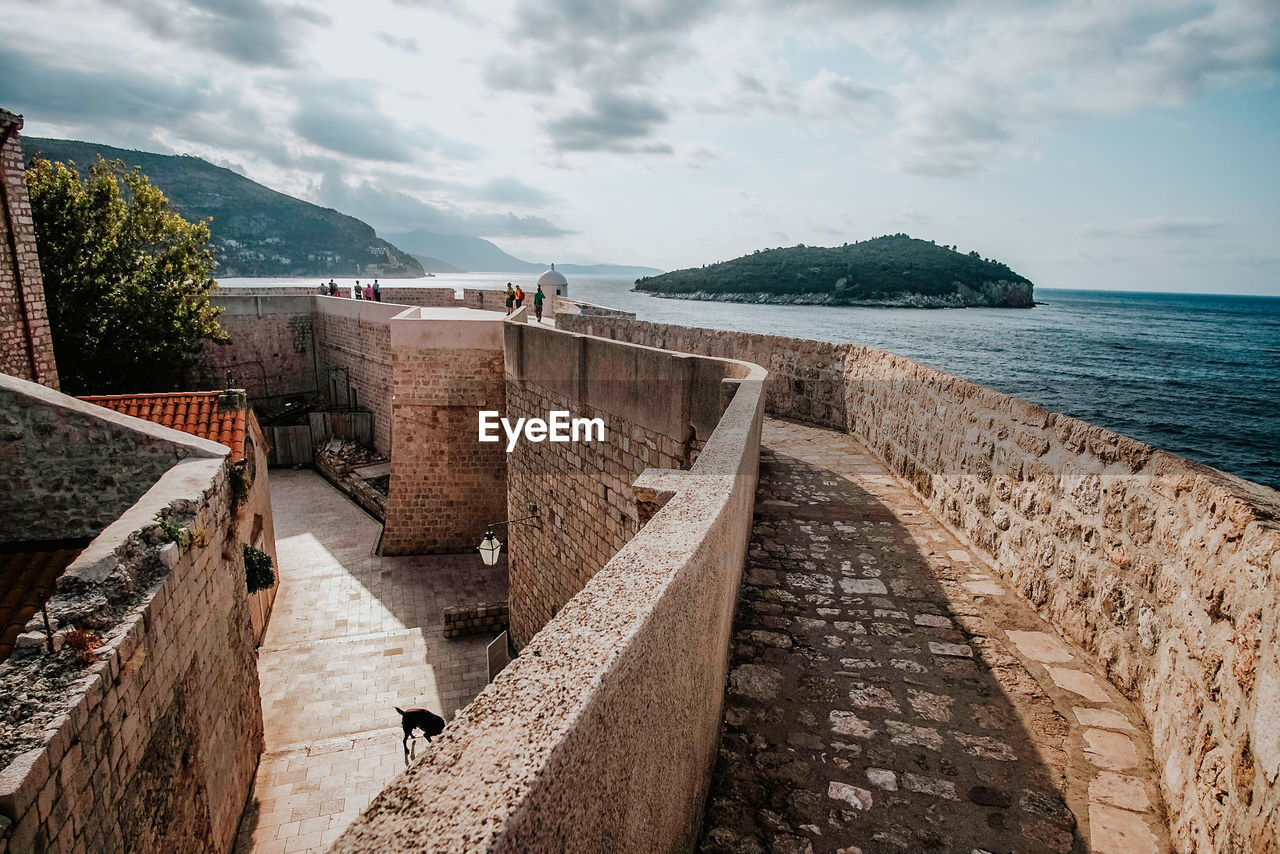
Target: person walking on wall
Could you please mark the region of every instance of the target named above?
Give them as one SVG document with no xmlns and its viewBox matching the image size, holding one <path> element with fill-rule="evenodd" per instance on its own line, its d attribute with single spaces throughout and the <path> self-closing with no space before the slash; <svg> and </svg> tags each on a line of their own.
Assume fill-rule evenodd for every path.
<svg viewBox="0 0 1280 854">
<path fill-rule="evenodd" d="M 358 300 L 362 298 L 362 289 L 358 280 L 356 280 L 353 289 L 353 297 Z"/>
<path fill-rule="evenodd" d="M 328 292 L 330 296 L 337 296 L 337 286 L 334 280 L 331 278 L 328 284 Z"/>
<path fill-rule="evenodd" d="M 506 314 L 511 314 L 515 300 L 515 293 L 512 284 L 508 281 L 506 288 L 505 300 L 506 310 Z"/>
<path fill-rule="evenodd" d="M 542 289 L 541 284 L 539 284 L 533 298 L 535 313 L 537 320 L 541 323 L 543 311 L 543 305 L 546 295 Z"/>
<path fill-rule="evenodd" d="M 363 298 L 367 301 L 374 301 L 374 290 L 372 284 L 366 284 L 364 291 Z"/>
<path fill-rule="evenodd" d="M 375 301 L 380 302 L 382 301 L 382 296 L 379 282 L 376 277 L 372 287 L 373 297 Z"/>
<path fill-rule="evenodd" d="M 525 293 L 520 286 L 516 286 L 514 297 L 514 301 L 516 309 L 521 308 L 525 297 Z"/>
</svg>

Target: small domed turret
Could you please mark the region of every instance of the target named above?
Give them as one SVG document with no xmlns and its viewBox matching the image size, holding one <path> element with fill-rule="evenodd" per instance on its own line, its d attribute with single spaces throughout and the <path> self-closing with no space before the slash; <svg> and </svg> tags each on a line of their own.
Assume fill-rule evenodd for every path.
<svg viewBox="0 0 1280 854">
<path fill-rule="evenodd" d="M 560 272 L 556 271 L 553 263 L 550 270 L 543 273 L 537 281 L 537 284 L 543 288 L 545 292 L 551 293 L 561 296 L 567 296 L 567 280 Z"/>
</svg>

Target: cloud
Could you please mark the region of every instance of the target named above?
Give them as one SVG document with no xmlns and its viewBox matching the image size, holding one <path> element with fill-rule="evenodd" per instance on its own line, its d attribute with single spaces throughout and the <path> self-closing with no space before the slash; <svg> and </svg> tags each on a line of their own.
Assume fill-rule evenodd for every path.
<svg viewBox="0 0 1280 854">
<path fill-rule="evenodd" d="M 902 122 L 887 145 L 900 170 L 927 175 L 962 175 L 993 168 L 1002 158 L 1030 156 L 1037 136 L 1063 119 L 1128 112 L 1152 105 L 1180 106 L 1210 90 L 1251 80 L 1270 85 L 1280 78 L 1280 7 L 1271 0 L 1221 0 L 1214 4 L 1185 0 L 1162 3 L 1091 3 L 1064 0 L 1019 10 L 1003 9 L 997 14 L 975 4 L 955 7 L 927 42 L 928 51 L 901 41 L 891 48 L 905 68 L 915 69 L 906 80 L 889 89 L 901 105 Z M 876 46 L 866 41 L 863 46 L 874 53 Z"/>
<path fill-rule="evenodd" d="M 327 15 L 305 6 L 294 4 L 272 4 L 262 0 L 125 0 L 119 5 L 156 38 L 220 54 L 244 65 L 286 68 L 297 65 L 299 58 L 297 47 L 309 27 L 330 25 L 331 21 Z"/>
<path fill-rule="evenodd" d="M 417 40 L 411 37 L 398 37 L 386 32 L 379 31 L 374 37 L 387 46 L 415 55 L 419 54 L 419 48 Z"/>
<path fill-rule="evenodd" d="M 1226 224 L 1220 221 L 1206 218 L 1157 216 L 1148 218 L 1137 219 L 1112 227 L 1105 227 L 1090 223 L 1075 228 L 1077 236 L 1086 237 L 1186 238 L 1201 238 L 1217 235 Z"/>
<path fill-rule="evenodd" d="M 423 229 L 443 234 L 463 234 L 486 237 L 559 237 L 574 233 L 538 216 L 469 211 L 449 203 L 430 204 L 406 193 L 384 190 L 366 181 L 349 183 L 336 173 L 330 173 L 323 179 L 317 195 L 318 201 L 373 224 L 379 230 L 398 232 Z"/>
<path fill-rule="evenodd" d="M 599 151 L 661 153 L 672 153 L 673 149 L 668 144 L 649 141 L 657 128 L 666 123 L 669 117 L 668 112 L 654 102 L 641 97 L 631 95 L 597 92 L 592 98 L 588 108 L 572 112 L 548 122 L 546 127 L 555 147 L 561 151 Z"/>
<path fill-rule="evenodd" d="M 587 107 L 543 121 L 554 148 L 560 151 L 605 151 L 670 155 L 675 149 L 670 143 L 653 140 L 652 135 L 669 117 L 659 97 L 650 94 L 666 65 L 690 61 L 689 33 L 718 10 L 722 0 L 605 0 L 599 3 L 582 0 L 518 0 L 511 26 L 505 31 L 512 50 L 487 60 L 483 81 L 493 89 L 539 96 L 577 95 L 587 102 Z"/>
<path fill-rule="evenodd" d="M 0 43 L 0 103 L 49 123 L 117 129 L 173 125 L 210 106 L 213 100 L 207 82 L 200 73 L 160 75 L 150 71 L 111 67 L 79 67 L 72 62 L 52 64 L 37 56 Z"/>
<path fill-rule="evenodd" d="M 451 160 L 474 160 L 482 154 L 479 147 L 444 135 L 427 128 L 412 128 L 382 112 L 377 105 L 378 81 L 369 80 L 325 78 L 310 80 L 291 91 L 297 102 L 290 128 L 303 140 L 330 151 L 369 161 L 407 163 L 416 160 L 421 153 L 432 152 Z"/>
<path fill-rule="evenodd" d="M 487 63 L 483 73 L 484 82 L 491 88 L 503 91 L 550 95 L 556 90 L 558 72 L 554 63 L 550 61 L 534 61 L 521 57 L 497 56 Z"/>
<path fill-rule="evenodd" d="M 823 69 L 807 80 L 797 81 L 783 74 L 740 71 L 727 78 L 716 90 L 692 103 L 692 109 L 703 114 L 748 117 L 756 115 L 775 115 L 819 122 L 839 122 L 866 126 L 887 115 L 893 104 L 886 91 L 860 83 L 851 78 Z"/>
<path fill-rule="evenodd" d="M 472 196 L 483 201 L 519 204 L 533 206 L 543 206 L 551 201 L 547 193 L 515 178 L 503 177 L 489 180 Z"/>
</svg>

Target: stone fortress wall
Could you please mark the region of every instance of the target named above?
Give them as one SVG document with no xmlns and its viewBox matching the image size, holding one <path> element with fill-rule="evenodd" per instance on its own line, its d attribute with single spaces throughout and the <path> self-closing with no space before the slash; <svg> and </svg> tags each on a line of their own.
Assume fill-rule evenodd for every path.
<svg viewBox="0 0 1280 854">
<path fill-rule="evenodd" d="M 536 443 L 521 441 L 508 457 L 508 518 L 525 517 L 533 504 L 541 515 L 536 524 L 512 526 L 502 538 L 508 541 L 512 640 L 520 649 L 638 532 L 650 512 L 638 503 L 632 485 L 645 469 L 689 469 L 719 419 L 721 363 L 648 348 L 619 348 L 607 341 L 557 332 L 542 327 L 512 323 L 506 325 L 507 418 L 547 418 L 550 411 L 566 411 L 576 418 L 601 418 L 606 425 L 604 442 Z"/>
<path fill-rule="evenodd" d="M 242 295 L 237 291 L 235 296 L 213 296 L 212 303 L 224 310 L 218 320 L 231 336 L 230 344 L 210 344 L 205 347 L 204 359 L 210 379 L 218 388 L 224 384 L 227 371 L 232 374 L 234 387 L 244 388 L 251 401 L 272 403 L 291 396 L 319 395 L 325 392 L 327 379 L 314 346 L 315 326 L 312 297 L 300 294 Z"/>
<path fill-rule="evenodd" d="M 205 352 L 208 374 L 219 375 L 230 369 L 255 403 L 275 403 L 292 396 L 322 400 L 335 407 L 359 406 L 372 412 L 374 450 L 393 459 L 382 552 L 388 554 L 471 552 L 480 541 L 486 523 L 505 519 L 506 445 L 476 445 L 478 409 L 503 409 L 504 382 L 501 326 L 505 309 L 462 312 L 466 319 L 441 320 L 426 307 L 304 294 L 278 295 L 283 288 L 260 288 L 263 294 L 241 295 L 239 288 L 213 298 L 224 311 L 221 321 L 232 337 L 229 345 L 210 345 Z M 447 334 L 448 330 L 470 330 L 464 335 Z"/>
<path fill-rule="evenodd" d="M 41 401 L 26 384 L 11 382 L 9 376 L 0 374 L 0 432 L 3 486 L 0 490 L 0 542 L 91 539 L 144 495 L 169 468 L 192 453 L 187 434 L 170 431 L 159 433 L 134 429 L 138 421 L 95 405 L 67 406 Z M 49 401 L 65 400 L 54 393 Z"/>
<path fill-rule="evenodd" d="M 523 607 L 535 617 L 519 623 L 529 632 L 548 609 L 539 594 L 539 578 L 554 586 L 582 586 L 527 642 L 521 654 L 453 721 L 429 754 L 388 787 L 335 845 L 334 852 L 383 852 L 428 839 L 435 850 L 687 850 L 694 844 L 721 719 L 731 619 L 751 528 L 762 416 L 764 371 L 754 365 L 635 347 L 523 324 L 505 324 L 507 416 L 545 415 L 545 406 L 563 403 L 572 413 L 607 412 L 615 438 L 590 456 L 571 445 L 530 445 L 511 462 L 512 514 L 530 499 L 540 505 L 540 527 L 512 529 L 512 621 Z M 582 542 L 603 552 L 626 543 L 597 570 L 574 552 Z M 689 470 L 648 468 L 635 477 L 638 467 L 680 463 L 693 459 Z M 617 482 L 621 498 L 604 498 L 603 487 Z M 573 493 L 597 483 L 598 499 Z M 524 587 L 515 583 L 523 562 L 527 569 Z"/>
<path fill-rule="evenodd" d="M 491 315 L 492 319 L 461 319 L 444 322 L 414 322 L 412 310 L 389 323 L 392 375 L 393 438 L 391 476 L 382 546 L 383 555 L 474 552 L 483 535 L 485 524 L 505 519 L 507 474 L 505 442 L 486 444 L 477 443 L 479 410 L 505 410 L 501 316 Z"/>
<path fill-rule="evenodd" d="M 22 117 L 0 109 L 0 371 L 54 388 L 59 385 L 39 263 L 19 132 L 23 125 Z"/>
<path fill-rule="evenodd" d="M 319 361 L 318 376 L 325 396 L 333 406 L 363 406 L 373 413 L 373 444 L 381 454 L 390 455 L 392 448 L 392 362 L 390 320 L 404 310 L 404 306 L 317 296 L 309 299 L 313 305 L 313 336 Z"/>
<path fill-rule="evenodd" d="M 231 288 L 217 292 L 212 301 L 224 311 L 219 321 L 233 339 L 229 345 L 208 345 L 204 354 L 208 373 L 220 384 L 226 371 L 232 371 L 235 386 L 245 388 L 253 401 L 270 403 L 291 396 L 315 396 L 334 406 L 361 406 L 373 412 L 375 450 L 384 455 L 391 454 L 393 377 L 390 320 L 410 306 L 479 308 L 488 311 L 505 311 L 500 291 L 467 290 L 463 300 L 455 299 L 453 288 L 383 288 L 383 303 L 335 297 L 322 297 L 305 287 L 267 286 L 255 288 Z"/>
<path fill-rule="evenodd" d="M 1234 852 L 1275 847 L 1280 818 L 1280 553 L 1280 496 L 1275 491 L 1202 466 L 1093 425 L 1039 407 L 875 348 L 642 322 L 622 313 L 561 312 L 556 318 L 558 327 L 637 344 L 753 361 L 770 370 L 767 399 L 770 414 L 849 431 L 915 488 L 935 513 L 997 567 L 1010 583 L 1069 638 L 1094 654 L 1111 680 L 1144 712 L 1162 770 L 1160 788 L 1171 813 L 1170 833 L 1178 850 Z"/>
<path fill-rule="evenodd" d="M 96 852 L 125 850 L 230 851 L 262 746 L 262 721 L 252 620 L 242 555 L 243 510 L 233 506 L 227 447 L 112 412 L 8 376 L 0 376 L 5 423 L 12 425 L 11 404 L 21 410 L 30 428 L 16 444 L 32 441 L 48 459 L 61 447 L 69 458 L 84 459 L 84 447 L 142 450 L 144 457 L 168 460 L 161 469 L 68 567 L 47 607 L 55 626 L 91 629 L 103 638 L 90 663 L 76 664 L 71 651 L 46 652 L 43 631 L 34 632 L 0 668 L 0 684 L 23 685 L 32 706 L 21 711 L 22 726 L 5 721 L 4 743 L 19 753 L 0 770 L 0 851 Z M 54 467 L 87 505 L 97 501 L 99 483 Z M 167 542 L 158 515 L 183 532 L 177 542 Z M 49 681 L 53 672 L 67 673 L 68 683 Z"/>
</svg>

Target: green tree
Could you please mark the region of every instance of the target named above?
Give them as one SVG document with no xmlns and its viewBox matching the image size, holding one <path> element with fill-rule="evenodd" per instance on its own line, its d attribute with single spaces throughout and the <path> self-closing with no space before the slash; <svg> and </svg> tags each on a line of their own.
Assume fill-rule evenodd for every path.
<svg viewBox="0 0 1280 854">
<path fill-rule="evenodd" d="M 136 168 L 129 171 L 121 161 L 98 160 L 83 179 L 73 163 L 64 164 L 36 158 L 26 172 L 54 346 L 62 388 L 69 393 L 125 393 L 179 390 L 188 383 L 207 341 L 226 342 L 229 338 L 216 319 L 222 310 L 210 304 L 210 291 L 218 285 L 210 275 L 215 266 L 207 222 L 188 222 L 169 206 L 166 197 Z"/>
</svg>

